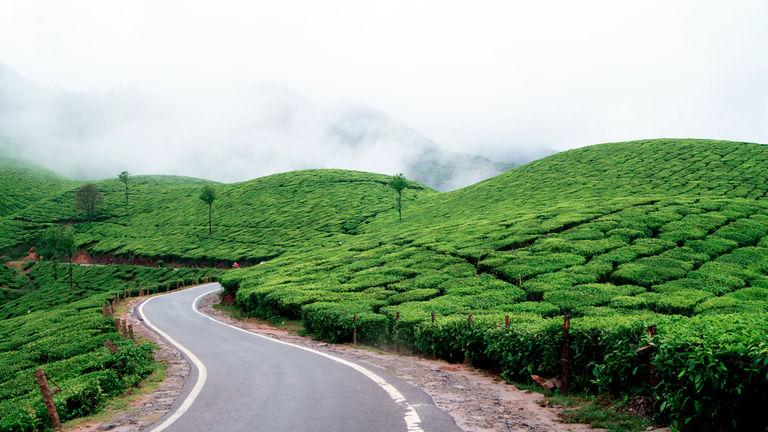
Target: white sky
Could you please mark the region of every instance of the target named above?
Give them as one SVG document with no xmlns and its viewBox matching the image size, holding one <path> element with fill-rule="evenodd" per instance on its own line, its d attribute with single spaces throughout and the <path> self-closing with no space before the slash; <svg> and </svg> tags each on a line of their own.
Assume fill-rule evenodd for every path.
<svg viewBox="0 0 768 432">
<path fill-rule="evenodd" d="M 99 89 L 130 85 L 151 88 L 198 88 L 225 82 L 282 82 L 317 102 L 358 101 L 380 109 L 404 121 L 446 148 L 501 158 L 530 148 L 564 148 L 608 141 L 667 136 L 705 137 L 768 142 L 768 3 L 764 1 L 425 1 L 309 1 L 51 0 L 0 0 L 0 61 L 34 82 L 70 90 Z"/>
</svg>

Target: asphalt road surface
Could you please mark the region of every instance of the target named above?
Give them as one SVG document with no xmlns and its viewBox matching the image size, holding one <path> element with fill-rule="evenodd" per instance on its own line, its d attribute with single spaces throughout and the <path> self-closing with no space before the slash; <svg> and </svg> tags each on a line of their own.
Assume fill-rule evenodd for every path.
<svg viewBox="0 0 768 432">
<path fill-rule="evenodd" d="M 203 315 L 196 308 L 197 300 L 206 294 L 222 289 L 218 284 L 209 284 L 152 298 L 141 304 L 138 314 L 144 321 L 183 352 L 193 366 L 185 386 L 171 411 L 149 429 L 154 432 L 270 431 L 365 432 L 406 431 L 460 432 L 449 415 L 437 408 L 427 394 L 382 370 L 369 365 L 364 366 L 336 356 L 289 344 L 241 330 Z"/>
</svg>

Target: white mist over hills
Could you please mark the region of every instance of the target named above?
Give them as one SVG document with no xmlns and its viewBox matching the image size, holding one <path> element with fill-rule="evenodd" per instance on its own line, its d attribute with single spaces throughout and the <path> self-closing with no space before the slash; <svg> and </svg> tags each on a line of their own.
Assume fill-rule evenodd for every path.
<svg viewBox="0 0 768 432">
<path fill-rule="evenodd" d="M 135 87 L 124 87 L 107 91 L 69 92 L 39 86 L 21 77 L 11 69 L 0 65 L 0 148 L 3 154 L 35 161 L 63 174 L 77 178 L 110 178 L 125 169 L 138 174 L 176 174 L 233 182 L 284 171 L 312 168 L 343 168 L 391 174 L 402 172 L 408 177 L 440 190 L 451 190 L 497 175 L 512 166 L 476 156 L 448 152 L 400 121 L 384 113 L 362 105 L 317 106 L 286 85 L 274 84 L 213 86 L 187 91 L 157 92 Z"/>
</svg>

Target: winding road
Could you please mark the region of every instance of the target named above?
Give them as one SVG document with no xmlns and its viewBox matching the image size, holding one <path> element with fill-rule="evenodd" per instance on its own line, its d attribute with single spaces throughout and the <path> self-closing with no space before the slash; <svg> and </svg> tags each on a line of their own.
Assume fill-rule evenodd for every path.
<svg viewBox="0 0 768 432">
<path fill-rule="evenodd" d="M 450 416 L 435 406 L 427 394 L 378 368 L 360 364 L 335 356 L 246 331 L 219 321 L 198 311 L 197 303 L 203 296 L 221 289 L 219 284 L 209 284 L 151 298 L 140 305 L 137 313 L 147 325 L 182 351 L 193 366 L 185 386 L 171 411 L 150 428 L 152 432 L 169 431 L 190 432 L 285 431 L 382 432 L 409 431 L 460 432 Z"/>
</svg>

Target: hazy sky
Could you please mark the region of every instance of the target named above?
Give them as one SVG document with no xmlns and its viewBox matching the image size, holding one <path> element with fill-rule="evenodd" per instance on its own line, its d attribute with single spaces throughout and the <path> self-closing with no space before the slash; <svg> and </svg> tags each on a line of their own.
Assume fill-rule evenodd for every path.
<svg viewBox="0 0 768 432">
<path fill-rule="evenodd" d="M 0 60 L 34 82 L 70 90 L 100 90 L 133 85 L 143 88 L 195 89 L 225 83 L 282 82 L 319 104 L 350 100 L 376 107 L 400 119 L 448 149 L 472 152 L 503 159 L 528 148 L 564 148 L 608 141 L 667 136 L 705 137 L 768 142 L 768 3 L 764 1 L 460 1 L 312 1 L 50 0 L 0 0 Z"/>
</svg>

